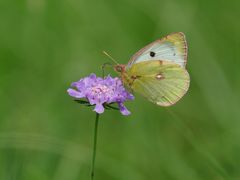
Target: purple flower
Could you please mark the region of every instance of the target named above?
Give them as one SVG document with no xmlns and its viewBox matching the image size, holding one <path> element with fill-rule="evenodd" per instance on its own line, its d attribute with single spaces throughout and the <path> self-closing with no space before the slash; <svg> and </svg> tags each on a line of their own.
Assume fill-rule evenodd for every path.
<svg viewBox="0 0 240 180">
<path fill-rule="evenodd" d="M 133 100 L 134 96 L 127 91 L 126 90 L 123 85 L 120 79 L 118 78 L 112 78 L 111 76 L 107 76 L 105 79 L 96 76 L 95 74 L 91 74 L 90 76 L 83 78 L 76 82 L 72 83 L 71 87 L 74 87 L 67 90 L 68 94 L 76 99 L 86 98 L 90 104 L 91 105 L 95 105 L 95 109 L 93 110 L 99 113 L 103 113 L 105 108 L 105 105 L 108 105 L 112 103 L 117 103 L 119 107 L 120 112 L 124 115 L 129 115 L 130 113 L 123 103 L 128 100 Z"/>
</svg>

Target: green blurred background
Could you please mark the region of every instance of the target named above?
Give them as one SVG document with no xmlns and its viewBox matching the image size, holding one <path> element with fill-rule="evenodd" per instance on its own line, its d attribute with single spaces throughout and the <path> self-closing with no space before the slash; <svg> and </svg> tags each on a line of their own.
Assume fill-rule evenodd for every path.
<svg viewBox="0 0 240 180">
<path fill-rule="evenodd" d="M 96 180 L 154 180 L 158 179 L 175 180 L 209 180 L 240 179 L 240 69 L 239 52 L 240 46 L 239 1 L 207 0 L 137 0 L 102 0 L 96 1 L 80 0 L 4 0 L 0 2 L 0 172 L 0 180 L 70 180 L 89 179 L 90 171 L 94 122 L 95 115 L 90 108 L 83 107 L 76 103 L 67 95 L 66 90 L 72 82 L 93 72 L 101 76 L 100 65 L 110 60 L 102 54 L 102 50 L 106 50 L 121 63 L 126 63 L 137 50 L 152 41 L 170 33 L 181 31 L 185 33 L 189 44 L 189 56 L 187 68 L 191 77 L 191 85 L 188 93 L 181 101 L 174 106 L 169 108 L 157 107 L 136 94 L 136 101 L 126 103 L 133 115 L 126 117 L 121 116 L 118 111 L 108 111 L 100 117 L 98 147 L 96 163 Z M 113 73 L 109 68 L 108 72 Z"/>
</svg>

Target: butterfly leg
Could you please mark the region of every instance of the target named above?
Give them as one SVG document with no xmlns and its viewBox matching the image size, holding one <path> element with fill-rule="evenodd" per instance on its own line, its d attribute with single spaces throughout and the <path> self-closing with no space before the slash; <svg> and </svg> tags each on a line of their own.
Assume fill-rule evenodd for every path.
<svg viewBox="0 0 240 180">
<path fill-rule="evenodd" d="M 102 69 L 102 73 L 103 79 L 105 76 L 105 70 L 106 66 L 110 66 L 113 67 L 113 65 L 111 63 L 107 62 L 108 63 L 104 63 L 101 67 Z"/>
</svg>

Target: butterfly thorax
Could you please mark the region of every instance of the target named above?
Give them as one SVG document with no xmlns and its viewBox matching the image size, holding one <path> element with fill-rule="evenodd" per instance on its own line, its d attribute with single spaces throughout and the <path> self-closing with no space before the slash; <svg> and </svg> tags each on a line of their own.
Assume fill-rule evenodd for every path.
<svg viewBox="0 0 240 180">
<path fill-rule="evenodd" d="M 132 75 L 130 75 L 126 69 L 126 65 L 120 64 L 115 66 L 114 65 L 114 70 L 119 73 L 122 81 L 126 87 L 131 89 L 131 87 L 133 83 L 136 79 L 140 78 L 140 76 Z"/>
</svg>

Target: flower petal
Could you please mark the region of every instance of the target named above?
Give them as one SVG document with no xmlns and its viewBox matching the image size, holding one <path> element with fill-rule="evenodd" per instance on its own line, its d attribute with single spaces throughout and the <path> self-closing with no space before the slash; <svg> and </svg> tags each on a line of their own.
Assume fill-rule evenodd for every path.
<svg viewBox="0 0 240 180">
<path fill-rule="evenodd" d="M 104 112 L 104 108 L 102 104 L 96 104 L 94 111 L 100 114 Z"/>
<path fill-rule="evenodd" d="M 76 90 L 69 88 L 67 91 L 70 96 L 77 98 L 83 98 L 84 96 L 82 93 Z"/>
<path fill-rule="evenodd" d="M 84 80 L 79 80 L 78 82 L 74 82 L 70 85 L 73 87 L 77 88 L 77 90 L 81 91 L 85 89 L 85 85 L 83 81 Z"/>
<path fill-rule="evenodd" d="M 130 100 L 134 100 L 135 97 L 131 94 L 129 92 L 127 95 L 127 99 Z"/>
<path fill-rule="evenodd" d="M 89 77 L 88 78 L 92 79 L 96 79 L 97 78 L 96 75 L 97 74 L 91 73 Z"/>
<path fill-rule="evenodd" d="M 120 111 L 122 115 L 130 115 L 131 113 L 124 105 L 123 103 L 118 103 Z"/>
</svg>

